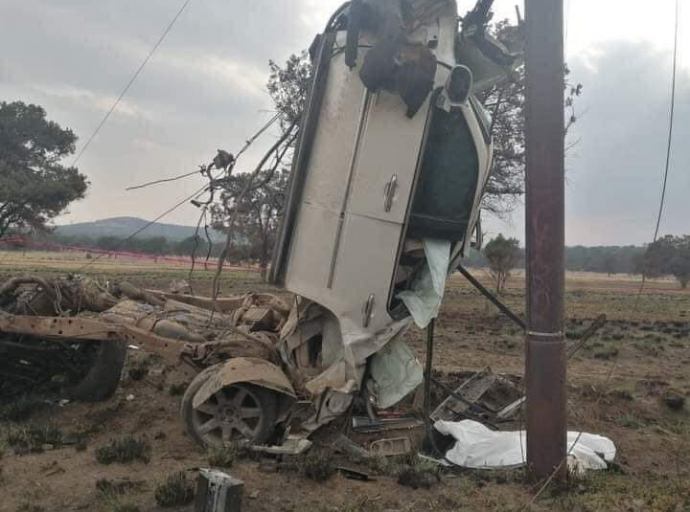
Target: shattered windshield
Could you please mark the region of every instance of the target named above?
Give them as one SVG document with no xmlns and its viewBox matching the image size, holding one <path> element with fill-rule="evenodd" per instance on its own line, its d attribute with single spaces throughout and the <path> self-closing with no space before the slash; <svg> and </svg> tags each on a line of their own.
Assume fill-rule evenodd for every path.
<svg viewBox="0 0 690 512">
<path fill-rule="evenodd" d="M 474 202 L 479 166 L 477 149 L 462 109 L 453 109 L 449 112 L 436 108 L 432 116 L 427 143 L 425 148 L 410 221 L 410 232 L 412 236 L 428 237 L 452 240 L 461 240 L 466 231 Z"/>
</svg>

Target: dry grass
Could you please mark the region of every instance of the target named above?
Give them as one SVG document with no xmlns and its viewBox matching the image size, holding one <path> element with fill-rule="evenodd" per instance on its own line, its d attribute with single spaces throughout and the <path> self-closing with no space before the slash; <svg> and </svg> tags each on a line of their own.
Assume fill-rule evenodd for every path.
<svg viewBox="0 0 690 512">
<path fill-rule="evenodd" d="M 121 463 L 127 463 L 137 461 L 148 463 L 151 458 L 151 445 L 148 440 L 134 436 L 127 436 L 120 438 L 111 440 L 107 443 L 97 448 L 95 452 L 95 456 L 97 461 L 102 464 Z"/>
<path fill-rule="evenodd" d="M 616 442 L 620 472 L 593 473 L 565 488 L 548 489 L 530 508 L 534 510 L 640 510 L 663 511 L 690 510 L 690 414 L 686 403 L 678 411 L 667 405 L 667 396 L 690 396 L 687 368 L 690 363 L 690 292 L 680 292 L 671 280 L 651 280 L 637 303 L 638 280 L 631 277 L 568 273 L 566 301 L 568 344 L 576 343 L 590 322 L 602 312 L 608 315 L 609 323 L 568 363 L 569 428 L 607 435 Z M 16 458 L 9 446 L 2 461 L 7 481 L 3 488 L 10 511 L 25 503 L 39 503 L 50 511 L 64 503 L 86 510 L 117 512 L 154 509 L 156 485 L 185 468 L 204 466 L 209 458 L 183 435 L 178 416 L 179 397 L 169 394 L 169 388 L 187 378 L 176 374 L 159 392 L 148 379 L 125 382 L 123 392 L 104 405 L 70 405 L 50 419 L 69 429 L 88 418 L 92 445 L 101 446 L 118 432 L 134 432 L 151 440 L 153 463 L 137 476 L 147 482 L 141 492 L 128 492 L 105 505 L 95 501 L 93 469 L 114 482 L 126 475 L 129 467 L 97 465 L 92 448 L 83 453 L 62 451 L 77 462 L 69 472 L 46 479 L 56 496 L 32 498 L 22 494 L 22 489 L 30 488 L 47 455 Z M 520 471 L 508 474 L 473 472 L 441 476 L 441 483 L 430 490 L 404 487 L 396 482 L 409 461 L 382 463 L 377 467 L 361 467 L 377 477 L 377 482 L 353 482 L 336 473 L 324 483 L 314 482 L 296 470 L 266 472 L 255 461 L 229 456 L 215 462 L 232 463 L 232 474 L 245 481 L 247 495 L 259 490 L 259 499 L 245 499 L 246 512 L 269 510 L 308 510 L 342 512 L 400 510 L 408 511 L 495 510 L 526 510 L 535 493 L 521 481 Z M 459 276 L 451 276 L 437 328 L 435 368 L 449 374 L 473 371 L 489 365 L 494 371 L 521 375 L 524 368 L 524 345 L 522 332 L 498 313 Z M 117 260 L 93 266 L 97 274 L 124 277 L 141 286 L 166 288 L 172 279 L 186 278 L 188 268 Z M 70 261 L 34 256 L 7 269 L 0 254 L 0 277 L 36 268 L 57 272 L 76 267 L 82 260 Z M 254 273 L 223 273 L 223 292 L 229 294 L 272 289 L 257 282 Z M 523 315 L 525 302 L 521 276 L 511 278 L 504 299 L 512 309 Z M 405 336 L 424 360 L 424 333 L 414 328 Z M 212 272 L 198 272 L 193 283 L 196 293 L 208 293 Z M 312 468 L 315 475 L 329 474 L 332 460 L 315 458 Z M 164 429 L 167 441 L 157 441 L 154 433 Z M 133 393 L 137 399 L 127 403 L 123 393 Z M 151 417 L 149 424 L 139 423 L 144 412 Z M 180 393 L 182 386 L 175 386 L 173 395 Z"/>
</svg>

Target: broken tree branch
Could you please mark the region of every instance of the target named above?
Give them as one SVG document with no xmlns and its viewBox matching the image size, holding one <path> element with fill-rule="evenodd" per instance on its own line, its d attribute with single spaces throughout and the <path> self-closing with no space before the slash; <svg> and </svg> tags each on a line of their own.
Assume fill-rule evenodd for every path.
<svg viewBox="0 0 690 512">
<path fill-rule="evenodd" d="M 220 290 L 219 282 L 223 267 L 233 240 L 233 229 L 238 213 L 238 208 L 235 208 L 228 223 L 227 235 L 224 247 L 219 257 L 216 272 L 213 279 L 212 286 L 212 294 L 213 310 L 216 311 L 216 300 Z M 299 119 L 295 119 L 290 126 L 269 150 L 264 155 L 250 177 L 245 186 L 236 199 L 236 203 L 240 204 L 248 192 L 254 180 L 271 156 L 290 136 Z"/>
</svg>

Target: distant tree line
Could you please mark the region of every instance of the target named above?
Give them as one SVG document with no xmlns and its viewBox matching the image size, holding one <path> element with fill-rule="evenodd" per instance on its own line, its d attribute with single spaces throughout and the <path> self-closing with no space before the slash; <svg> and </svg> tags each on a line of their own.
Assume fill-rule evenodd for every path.
<svg viewBox="0 0 690 512">
<path fill-rule="evenodd" d="M 566 247 L 566 270 L 579 271 L 603 273 L 610 275 L 645 275 L 649 278 L 668 276 L 675 277 L 683 288 L 690 284 L 690 236 L 675 237 L 668 235 L 647 246 L 600 246 L 590 247 L 578 246 Z M 34 241 L 105 250 L 142 253 L 157 256 L 167 255 L 189 257 L 193 254 L 199 262 L 207 257 L 218 258 L 223 248 L 223 243 L 216 241 L 209 244 L 203 235 L 189 237 L 182 240 L 169 240 L 164 237 L 136 237 L 129 240 L 114 236 L 93 237 L 85 236 L 67 236 L 50 233 L 43 233 L 32 236 Z M 517 240 L 500 235 L 486 243 L 482 253 L 471 248 L 462 265 L 477 268 L 488 268 L 495 279 L 497 288 L 502 289 L 510 270 L 524 268 L 525 262 L 524 248 L 520 248 Z M 244 223 L 244 228 L 226 257 L 231 264 L 255 264 L 265 266 L 273 242 L 272 235 L 276 226 L 270 228 L 267 236 L 250 236 L 253 231 Z M 1 248 L 23 250 L 41 249 L 40 245 L 27 244 L 27 246 L 6 244 Z"/>
<path fill-rule="evenodd" d="M 121 237 L 105 236 L 96 238 L 85 236 L 63 236 L 51 234 L 38 238 L 42 241 L 75 246 L 91 247 L 103 250 L 115 250 L 156 255 L 167 255 L 190 256 L 194 250 L 196 258 L 205 258 L 209 251 L 208 243 L 202 234 L 196 239 L 192 236 L 180 241 L 170 240 L 164 237 L 138 237 L 124 241 Z M 574 246 L 566 248 L 566 269 L 572 271 L 581 271 L 611 274 L 642 274 L 644 261 L 645 248 L 637 246 L 600 246 L 594 247 Z M 233 263 L 257 262 L 266 261 L 266 241 L 261 237 L 245 237 L 234 244 L 228 256 Z M 661 275 L 673 275 L 670 271 L 662 271 L 663 265 L 669 265 L 671 251 L 665 246 L 664 250 L 654 254 L 647 272 L 648 277 L 657 277 Z M 489 262 L 484 254 L 475 250 L 470 250 L 464 261 L 464 266 L 489 268 Z M 524 268 L 524 248 L 518 248 L 516 258 L 511 258 L 512 268 Z M 210 254 L 212 258 L 218 257 L 222 249 L 222 243 L 217 241 L 212 244 Z M 664 237 L 658 244 L 668 240 Z M 675 266 L 680 267 L 676 260 Z"/>
<path fill-rule="evenodd" d="M 579 271 L 605 273 L 609 275 L 624 274 L 632 275 L 642 273 L 642 264 L 646 248 L 639 246 L 596 246 L 592 247 L 578 246 L 566 247 L 566 269 L 570 271 Z M 465 261 L 465 265 L 472 267 L 489 267 L 489 262 L 484 254 L 471 249 Z M 524 248 L 520 248 L 514 268 L 524 268 Z"/>
<path fill-rule="evenodd" d="M 49 248 L 51 243 L 73 247 L 83 247 L 88 253 L 88 249 L 95 249 L 104 251 L 141 253 L 156 256 L 177 256 L 190 257 L 193 253 L 197 260 L 202 261 L 207 257 L 218 258 L 222 249 L 222 243 L 216 241 L 209 244 L 203 235 L 189 237 L 182 240 L 169 240 L 165 237 L 137 237 L 129 239 L 113 236 L 94 237 L 84 236 L 65 236 L 53 234 L 42 234 L 31 237 L 35 241 L 45 243 Z M 234 264 L 258 262 L 262 249 L 245 240 L 234 244 L 232 253 L 228 257 L 229 261 Z M 44 250 L 42 245 L 27 244 L 24 246 L 20 244 L 9 244 L 3 249 L 28 250 Z"/>
</svg>

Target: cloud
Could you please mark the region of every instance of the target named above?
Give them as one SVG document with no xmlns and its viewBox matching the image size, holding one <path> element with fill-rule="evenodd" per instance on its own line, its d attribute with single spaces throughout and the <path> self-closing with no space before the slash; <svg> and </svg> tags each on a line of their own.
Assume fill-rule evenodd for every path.
<svg viewBox="0 0 690 512">
<path fill-rule="evenodd" d="M 571 64 L 573 79 L 584 83 L 584 93 L 577 107 L 583 114 L 574 127 L 574 134 L 581 142 L 571 163 L 568 213 L 582 225 L 589 225 L 589 231 L 583 229 L 577 237 L 577 243 L 595 239 L 600 243 L 642 243 L 651 240 L 658 207 L 665 161 L 670 102 L 671 61 L 667 52 L 645 43 L 619 41 L 605 43 L 581 59 L 575 59 Z M 678 233 L 687 228 L 684 221 L 690 214 L 690 204 L 677 192 L 688 191 L 683 165 L 690 157 L 690 147 L 682 143 L 690 134 L 690 93 L 687 70 L 681 68 L 678 81 L 676 123 L 669 182 L 671 189 L 668 197 L 666 221 L 663 225 L 664 230 Z"/>
<path fill-rule="evenodd" d="M 619 40 L 599 43 L 569 61 L 571 81 L 583 83 L 583 93 L 576 103 L 579 119 L 572 129 L 569 141 L 580 140 L 566 156 L 567 179 L 566 194 L 566 242 L 571 245 L 619 245 L 648 243 L 652 238 L 659 204 L 666 153 L 670 94 L 671 61 L 669 52 L 648 42 Z M 690 203 L 686 198 L 690 189 L 690 174 L 685 171 L 685 162 L 690 160 L 690 147 L 682 142 L 690 136 L 690 81 L 687 69 L 680 68 L 678 79 L 675 131 L 665 212 L 660 232 L 678 234 L 689 233 L 686 219 L 690 217 Z M 486 223 L 494 233 L 502 231 L 524 240 L 523 208 L 514 212 L 512 227 L 492 218 Z"/>
<path fill-rule="evenodd" d="M 269 58 L 279 62 L 307 47 L 333 10 L 341 4 L 340 0 L 193 0 L 80 161 L 80 168 L 93 182 L 87 199 L 74 205 L 67 220 L 84 220 L 121 215 L 137 215 L 151 219 L 201 185 L 196 178 L 127 194 L 123 190 L 129 185 L 194 170 L 213 156 L 218 147 L 234 152 L 269 118 L 272 105 L 266 89 Z M 49 118 L 75 130 L 83 145 L 174 15 L 182 2 L 163 0 L 104 0 L 97 2 L 89 0 L 6 0 L 0 3 L 0 98 L 33 102 L 45 106 Z M 246 152 L 240 163 L 242 169 L 251 168 L 275 135 L 269 132 Z M 184 207 L 166 219 L 174 222 L 195 223 L 196 209 Z M 297 18 L 308 11 L 309 19 L 302 22 Z"/>
<path fill-rule="evenodd" d="M 195 53 L 186 52 L 185 54 L 169 54 L 162 56 L 158 59 L 158 65 L 168 66 L 177 72 L 187 75 L 192 75 L 205 83 L 212 81 L 220 88 L 227 92 L 231 91 L 235 94 L 251 96 L 266 99 L 266 89 L 267 75 L 265 67 L 259 67 L 251 63 L 218 55 L 208 55 L 201 52 Z"/>
<path fill-rule="evenodd" d="M 108 112 L 117 99 L 117 95 L 100 94 L 94 91 L 63 84 L 43 85 L 45 84 L 35 84 L 28 86 L 36 91 L 52 99 L 59 101 L 65 101 L 74 104 L 80 104 L 104 114 Z M 118 103 L 117 110 L 118 115 L 133 118 L 153 119 L 154 115 L 151 111 L 136 103 L 127 99 L 123 99 Z"/>
<path fill-rule="evenodd" d="M 307 47 L 342 1 L 338 0 L 193 0 L 80 162 L 81 169 L 88 174 L 93 186 L 87 199 L 73 206 L 69 220 L 86 220 L 126 214 L 152 218 L 201 185 L 196 178 L 126 195 L 123 191 L 129 185 L 194 170 L 212 157 L 218 147 L 234 151 L 267 120 L 271 102 L 265 88 L 269 58 L 279 62 Z M 651 31 L 644 15 L 651 8 L 610 0 L 636 23 L 615 25 L 615 35 L 624 39 L 612 41 L 610 18 L 601 14 L 602 2 L 570 0 L 569 46 L 580 53 L 569 58 L 572 80 L 584 83 L 583 95 L 576 104 L 580 116 L 572 135 L 582 141 L 568 154 L 567 243 L 642 243 L 650 239 L 660 192 L 667 129 L 670 68 L 667 31 Z M 19 99 L 43 104 L 50 118 L 75 130 L 83 144 L 173 17 L 181 2 L 166 0 L 3 0 L 0 5 L 0 97 L 7 100 Z M 690 81 L 684 69 L 679 76 L 677 120 L 667 206 L 661 232 L 681 233 L 688 230 L 690 174 L 683 170 L 684 162 L 690 160 L 690 149 L 683 142 L 690 134 Z M 515 211 L 512 227 L 487 219 L 490 230 L 522 236 L 522 211 Z M 242 158 L 241 167 L 250 169 L 275 134 L 267 134 Z M 195 223 L 195 208 L 186 207 L 166 218 L 171 222 Z M 500 17 L 514 17 L 513 4 L 496 2 Z M 667 22 L 668 6 L 650 13 L 653 20 Z M 459 11 L 465 13 L 474 1 L 462 0 Z"/>
</svg>

